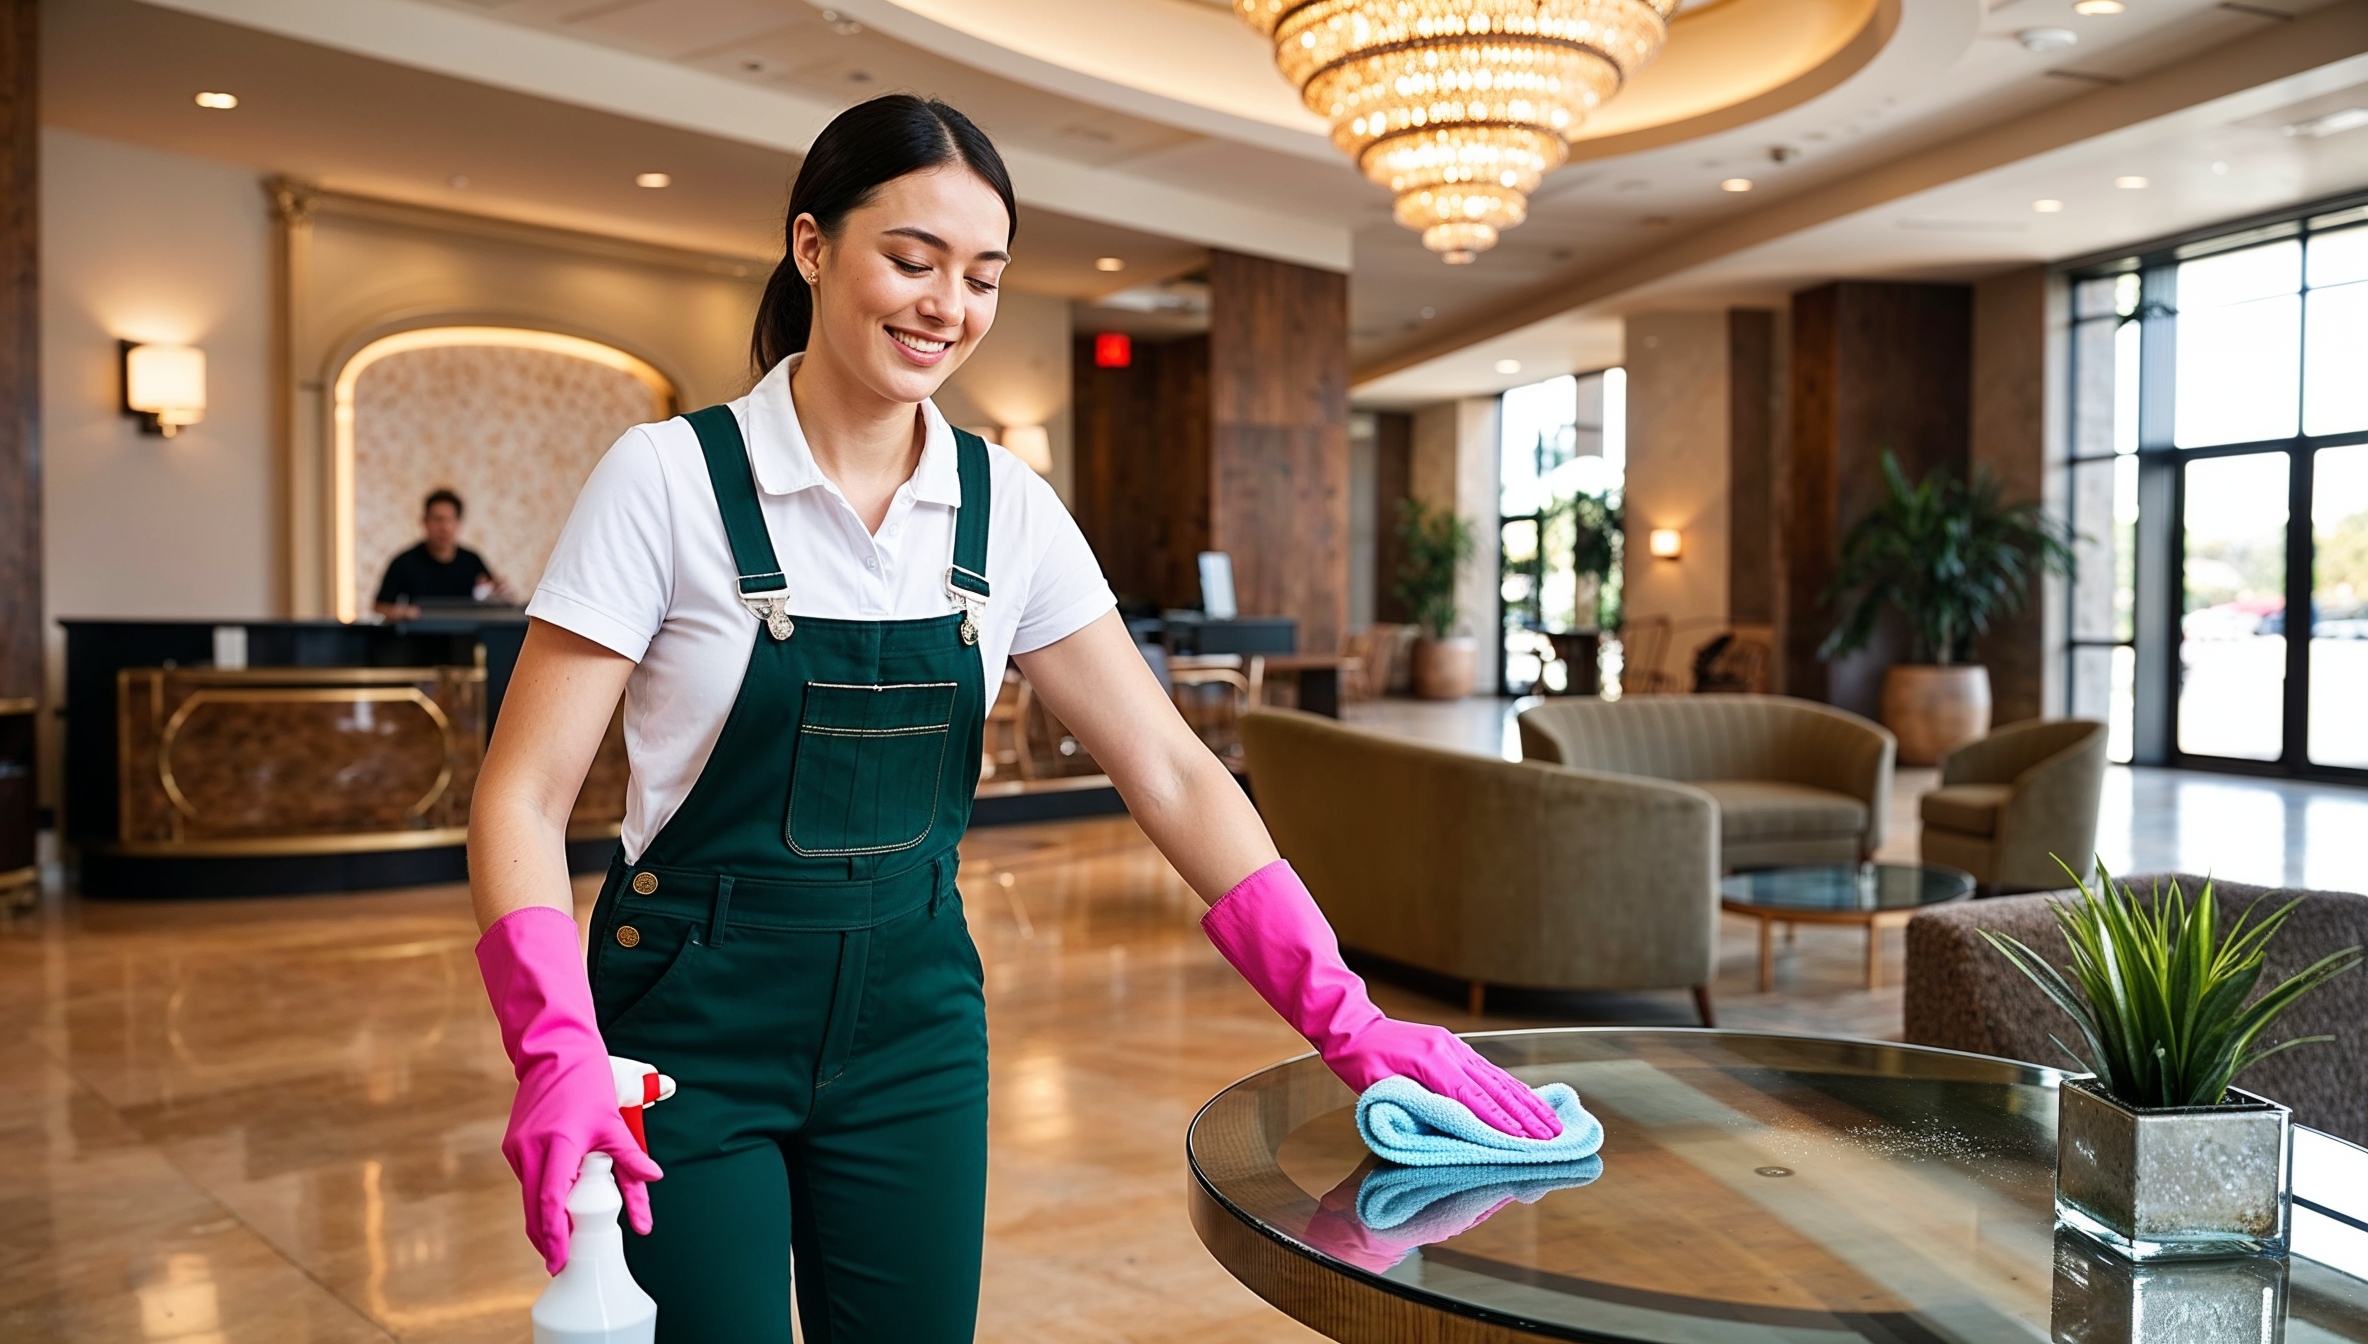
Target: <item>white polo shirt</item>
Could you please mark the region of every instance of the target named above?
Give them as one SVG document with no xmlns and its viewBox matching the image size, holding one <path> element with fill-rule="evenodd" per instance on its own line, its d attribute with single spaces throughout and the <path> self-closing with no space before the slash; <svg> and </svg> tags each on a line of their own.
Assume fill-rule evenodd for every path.
<svg viewBox="0 0 2368 1344">
<path fill-rule="evenodd" d="M 579 496 L 526 612 L 636 660 L 623 700 L 631 775 L 622 834 L 627 861 L 635 861 L 687 796 L 716 743 L 742 681 L 760 625 L 738 598 L 738 574 L 696 433 L 680 418 L 631 428 L 604 456 Z M 750 450 L 767 529 L 788 584 L 792 615 L 874 621 L 934 618 L 956 609 L 944 589 L 961 491 L 952 429 L 933 403 L 922 404 L 926 440 L 914 475 L 896 493 L 878 533 L 873 535 L 814 460 L 788 390 L 794 355 L 731 405 Z M 991 509 L 987 569 L 993 592 L 980 622 L 979 650 L 991 702 L 1009 655 L 1040 649 L 1072 634 L 1114 607 L 1114 598 L 1083 536 L 1047 482 L 1011 453 L 990 446 Z"/>
</svg>

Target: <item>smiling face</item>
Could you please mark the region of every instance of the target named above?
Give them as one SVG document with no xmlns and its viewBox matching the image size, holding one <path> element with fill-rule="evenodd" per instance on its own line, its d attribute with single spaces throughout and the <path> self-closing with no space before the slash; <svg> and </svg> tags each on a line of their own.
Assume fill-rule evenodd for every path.
<svg viewBox="0 0 2368 1344">
<path fill-rule="evenodd" d="M 907 175 L 884 184 L 869 203 L 848 213 L 834 236 L 825 237 L 809 214 L 795 220 L 793 250 L 802 273 L 816 278 L 809 362 L 824 360 L 884 401 L 911 404 L 930 398 L 962 363 L 992 326 L 1010 233 L 1010 217 L 995 190 L 969 169 L 953 162 L 938 169 Z"/>
</svg>

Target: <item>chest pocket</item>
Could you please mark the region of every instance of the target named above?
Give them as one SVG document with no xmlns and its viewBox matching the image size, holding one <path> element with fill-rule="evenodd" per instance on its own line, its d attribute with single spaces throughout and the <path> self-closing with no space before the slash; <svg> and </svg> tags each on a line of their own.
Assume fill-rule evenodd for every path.
<svg viewBox="0 0 2368 1344">
<path fill-rule="evenodd" d="M 919 845 L 934 828 L 948 749 L 956 682 L 878 685 L 807 684 L 795 747 L 785 841 L 794 853 L 814 857 L 887 854 Z"/>
</svg>

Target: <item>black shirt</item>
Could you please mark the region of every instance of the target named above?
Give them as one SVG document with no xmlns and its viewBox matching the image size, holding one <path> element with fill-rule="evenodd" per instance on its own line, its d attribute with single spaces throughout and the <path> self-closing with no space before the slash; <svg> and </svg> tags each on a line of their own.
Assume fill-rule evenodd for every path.
<svg viewBox="0 0 2368 1344">
<path fill-rule="evenodd" d="M 379 603 L 472 600 L 476 583 L 491 572 L 481 557 L 466 548 L 457 548 L 450 562 L 437 562 L 424 541 L 390 560 L 376 599 Z"/>
</svg>

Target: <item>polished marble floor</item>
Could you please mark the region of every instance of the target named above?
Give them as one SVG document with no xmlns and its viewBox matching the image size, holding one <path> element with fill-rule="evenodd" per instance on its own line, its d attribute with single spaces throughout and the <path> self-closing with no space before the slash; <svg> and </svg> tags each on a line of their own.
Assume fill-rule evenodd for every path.
<svg viewBox="0 0 2368 1344">
<path fill-rule="evenodd" d="M 351 896 L 192 903 L 82 902 L 58 895 L 0 930 L 0 1333 L 9 1344 L 272 1344 L 320 1341 L 526 1341 L 525 1311 L 543 1276 L 518 1231 L 515 1185 L 497 1150 L 511 1084 L 469 951 L 475 935 L 463 889 L 439 887 Z M 1232 1079 L 1304 1048 L 1210 950 L 1194 924 L 1201 907 L 1127 819 L 1113 818 L 980 832 L 966 845 L 962 890 L 987 973 L 994 1071 L 989 1221 L 980 1338 L 991 1341 L 1295 1341 L 1315 1339 L 1233 1283 L 1201 1249 L 1184 1218 L 1181 1134 L 1195 1107 Z M 2117 772 L 2106 841 L 2109 859 L 2368 889 L 2356 843 L 2368 795 L 2151 772 Z M 1776 993 L 1755 993 L 1752 928 L 1731 919 L 1722 942 L 1721 1023 L 1880 1037 L 1898 1032 L 1899 990 L 1864 991 L 1857 932 L 1809 926 L 1781 957 Z M 1500 996 L 1483 1023 L 1405 984 L 1378 983 L 1375 994 L 1391 1012 L 1468 1028 L 1609 1020 L 1690 1022 L 1684 995 Z M 1399 730 L 1502 738 L 1502 707 L 1480 702 Z"/>
</svg>

